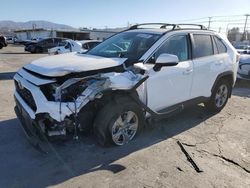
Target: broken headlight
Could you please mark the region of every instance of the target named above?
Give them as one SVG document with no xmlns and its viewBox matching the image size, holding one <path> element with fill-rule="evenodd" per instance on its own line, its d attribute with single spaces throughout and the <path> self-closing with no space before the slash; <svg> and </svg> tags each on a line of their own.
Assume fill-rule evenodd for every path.
<svg viewBox="0 0 250 188">
<path fill-rule="evenodd" d="M 75 83 L 61 90 L 61 101 L 64 102 L 74 101 L 88 86 L 88 81 L 84 80 L 82 80 L 80 81 Z"/>
</svg>

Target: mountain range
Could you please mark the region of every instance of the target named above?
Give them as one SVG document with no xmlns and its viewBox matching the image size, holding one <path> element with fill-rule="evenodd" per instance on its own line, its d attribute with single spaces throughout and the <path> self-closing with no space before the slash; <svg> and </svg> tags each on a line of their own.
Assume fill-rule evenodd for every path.
<svg viewBox="0 0 250 188">
<path fill-rule="evenodd" d="M 39 20 L 30 21 L 24 22 L 17 22 L 6 20 L 2 20 L 4 21 L 0 21 L 0 32 L 4 33 L 9 32 L 11 32 L 18 29 L 29 29 L 36 28 L 53 29 L 74 29 L 74 28 L 68 25 L 60 24 L 47 21 Z"/>
</svg>

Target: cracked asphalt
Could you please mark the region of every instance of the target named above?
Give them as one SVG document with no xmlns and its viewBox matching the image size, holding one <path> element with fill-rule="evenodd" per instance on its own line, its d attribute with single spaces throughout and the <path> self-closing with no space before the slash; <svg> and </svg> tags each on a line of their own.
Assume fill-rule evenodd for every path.
<svg viewBox="0 0 250 188">
<path fill-rule="evenodd" d="M 0 187 L 6 188 L 11 187 L 99 187 L 199 187 L 250 187 L 250 82 L 244 81 L 238 81 L 233 91 L 233 95 L 224 109 L 219 114 L 211 114 L 206 111 L 203 105 L 198 105 L 188 109 L 166 120 L 161 121 L 144 130 L 138 138 L 124 147 L 115 147 L 103 148 L 98 145 L 93 135 L 81 135 L 78 141 L 71 139 L 63 143 L 54 143 L 49 145 L 49 154 L 43 154 L 36 150 L 27 141 L 13 110 L 14 106 L 13 94 L 14 88 L 12 77 L 19 68 L 25 64 L 47 54 L 31 54 L 23 52 L 23 46 L 9 46 L 0 50 L 0 95 L 1 99 L 0 114 Z M 185 150 L 203 172 L 197 173 L 177 143 L 177 141 L 181 142 Z"/>
</svg>

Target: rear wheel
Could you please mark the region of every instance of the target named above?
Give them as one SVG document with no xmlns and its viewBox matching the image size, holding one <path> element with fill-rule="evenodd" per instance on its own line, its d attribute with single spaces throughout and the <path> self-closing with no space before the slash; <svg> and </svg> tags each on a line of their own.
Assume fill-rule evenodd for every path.
<svg viewBox="0 0 250 188">
<path fill-rule="evenodd" d="M 113 101 L 104 106 L 99 112 L 94 123 L 94 131 L 99 143 L 102 145 L 114 144 L 115 145 L 121 146 L 126 144 L 134 138 L 141 130 L 143 126 L 144 118 L 141 108 L 136 104 L 130 100 L 124 99 L 123 100 L 116 102 Z"/>
<path fill-rule="evenodd" d="M 230 95 L 232 88 L 232 87 L 228 81 L 223 79 L 224 80 L 220 80 L 215 87 L 210 98 L 209 102 L 205 103 L 206 107 L 211 111 L 214 112 L 218 112 L 222 110 L 226 104 Z"/>
</svg>

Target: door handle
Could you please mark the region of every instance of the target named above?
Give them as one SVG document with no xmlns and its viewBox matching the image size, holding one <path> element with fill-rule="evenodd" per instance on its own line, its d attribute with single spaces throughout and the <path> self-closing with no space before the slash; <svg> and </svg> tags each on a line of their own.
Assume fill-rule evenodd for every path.
<svg viewBox="0 0 250 188">
<path fill-rule="evenodd" d="M 183 73 L 184 75 L 188 75 L 192 73 L 193 71 L 193 69 L 186 69 Z"/>
</svg>

